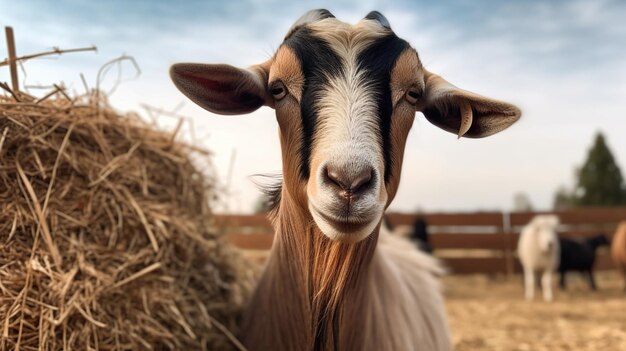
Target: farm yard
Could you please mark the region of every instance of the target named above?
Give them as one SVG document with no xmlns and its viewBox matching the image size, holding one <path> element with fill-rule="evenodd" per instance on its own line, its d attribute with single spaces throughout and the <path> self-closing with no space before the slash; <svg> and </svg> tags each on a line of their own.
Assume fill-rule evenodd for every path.
<svg viewBox="0 0 626 351">
<path fill-rule="evenodd" d="M 456 351 L 591 351 L 605 350 L 610 351 L 626 350 L 626 294 L 623 290 L 621 278 L 616 270 L 595 273 L 599 291 L 591 292 L 585 280 L 578 276 L 572 276 L 567 291 L 556 290 L 555 301 L 547 304 L 539 297 L 530 302 L 524 300 L 522 282 L 522 276 L 518 274 L 508 277 L 495 277 L 481 274 L 463 275 L 448 275 L 443 278 L 442 284 L 453 342 Z M 259 251 L 247 251 L 248 258 L 260 263 L 266 255 Z"/>
<path fill-rule="evenodd" d="M 622 290 L 620 278 L 616 271 L 608 271 L 597 274 L 599 289 L 596 293 L 590 291 L 583 279 L 573 279 L 567 292 L 557 290 L 554 303 L 545 303 L 539 298 L 532 302 L 525 301 L 523 297 L 522 279 L 519 275 L 504 279 L 491 279 L 484 275 L 452 276 L 445 277 L 443 281 L 447 310 L 456 351 L 595 351 L 604 350 L 611 351 L 626 350 L 626 295 Z"/>
<path fill-rule="evenodd" d="M 616 270 L 596 272 L 598 291 L 592 293 L 583 277 L 575 275 L 570 277 L 567 291 L 555 290 L 555 302 L 545 303 L 539 296 L 532 302 L 524 301 L 522 276 L 518 274 L 507 277 L 496 277 L 482 274 L 460 275 L 447 275 L 442 280 L 442 284 L 453 342 L 456 351 L 595 351 L 604 350 L 611 351 L 626 350 L 626 294 L 623 290 L 621 277 Z M 264 251 L 247 250 L 246 254 L 253 262 L 260 263 L 266 258 Z"/>
<path fill-rule="evenodd" d="M 374 2 L 311 11 L 302 4 L 213 4 L 191 1 L 174 7 L 112 1 L 98 7 L 62 0 L 49 5 L 0 0 L 0 21 L 6 36 L 6 58 L 0 55 L 0 350 L 207 350 L 262 351 L 267 350 L 570 351 L 626 351 L 626 185 L 618 164 L 625 164 L 624 154 L 609 149 L 625 150 L 619 78 L 625 52 L 615 51 L 614 25 L 626 9 L 609 2 L 595 6 L 480 4 L 418 7 Z M 613 58 L 569 54 L 569 47 L 591 47 Z M 270 43 L 278 49 L 270 56 L 253 54 Z M 585 141 L 594 136 L 585 161 L 578 165 Z M 597 98 L 597 85 L 615 93 Z M 213 118 L 214 114 L 255 117 Z M 471 141 L 505 131 L 500 137 Z M 573 169 L 575 181 L 562 177 Z M 545 50 L 553 43 L 570 43 Z"/>
<path fill-rule="evenodd" d="M 519 264 L 514 254 L 521 224 L 533 217 L 531 213 L 449 213 L 445 214 L 423 214 L 419 216 L 428 219 L 435 234 L 431 235 L 431 241 L 435 249 L 435 255 L 441 258 L 452 272 L 441 279 L 454 347 L 458 351 L 565 351 L 626 350 L 626 299 L 621 276 L 613 267 L 608 248 L 598 249 L 596 280 L 598 291 L 592 293 L 586 280 L 578 273 L 569 273 L 567 291 L 556 289 L 558 276 L 554 276 L 555 300 L 551 303 L 544 302 L 539 294 L 530 302 L 524 299 L 523 281 Z M 267 221 L 263 216 L 218 216 L 217 220 L 226 228 L 228 239 L 241 249 L 246 257 L 260 267 L 267 257 L 272 240 Z M 564 227 L 558 232 L 562 237 L 591 236 L 599 232 L 613 233 L 616 222 L 626 214 L 626 209 L 616 208 L 558 212 Z M 407 225 L 417 216 L 392 214 L 387 217 L 396 227 L 395 233 L 401 235 L 408 230 Z"/>
</svg>

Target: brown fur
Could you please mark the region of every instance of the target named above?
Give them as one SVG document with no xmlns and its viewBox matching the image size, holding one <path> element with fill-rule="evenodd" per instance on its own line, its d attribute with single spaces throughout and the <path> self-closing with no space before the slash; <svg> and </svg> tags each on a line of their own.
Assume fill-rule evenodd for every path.
<svg viewBox="0 0 626 351">
<path fill-rule="evenodd" d="M 274 56 L 269 69 L 269 82 L 281 80 L 291 94 L 277 103 L 277 118 L 280 128 L 284 180 L 280 203 L 270 216 L 275 230 L 275 240 L 264 272 L 244 317 L 242 339 L 249 350 L 382 350 L 415 349 L 419 344 L 425 350 L 448 350 L 450 347 L 442 301 L 433 273 L 439 272 L 437 263 L 428 258 L 419 256 L 412 247 L 381 248 L 378 229 L 364 240 L 351 244 L 331 240 L 323 234 L 315 224 L 307 206 L 309 195 L 315 195 L 315 179 L 302 180 L 299 170 L 302 133 L 300 123 L 300 105 L 303 77 L 298 60 L 289 47 L 282 46 Z M 391 178 L 386 185 L 389 204 L 393 198 L 398 187 L 406 138 L 414 120 L 415 108 L 404 100 L 404 93 L 423 73 L 415 51 L 409 50 L 400 57 L 392 75 L 392 91 L 394 102 L 391 131 L 393 166 Z M 313 153 L 310 168 L 316 169 L 320 161 Z M 333 40 L 346 39 L 336 33 Z M 390 254 L 380 252 L 391 249 Z"/>
<path fill-rule="evenodd" d="M 612 240 L 611 251 L 612 257 L 616 265 L 621 272 L 623 276 L 624 280 L 624 288 L 626 291 L 626 221 L 620 224 L 614 235 Z"/>
<path fill-rule="evenodd" d="M 273 60 L 269 81 L 280 80 L 288 87 L 289 91 L 295 98 L 300 103 L 304 81 L 304 77 L 301 70 L 299 61 L 292 49 L 287 46 L 282 46 L 277 52 Z"/>
<path fill-rule="evenodd" d="M 344 345 L 343 349 L 362 349 L 364 345 L 358 343 L 364 339 L 358 335 L 363 329 L 364 318 L 357 318 L 366 308 L 360 287 L 364 286 L 366 272 L 376 244 L 376 238 L 372 237 L 356 244 L 345 244 L 330 240 L 317 229 L 306 209 L 299 205 L 283 190 L 281 205 L 271 217 L 276 233 L 276 239 L 263 277 L 250 303 L 244 326 L 244 342 L 251 350 L 334 350 L 339 345 Z M 258 318 L 262 318 L 263 322 L 259 323 Z"/>
<path fill-rule="evenodd" d="M 400 55 L 392 72 L 390 82 L 394 109 L 392 117 L 391 133 L 392 163 L 392 169 L 390 179 L 387 185 L 388 201 L 389 205 L 396 194 L 399 185 L 406 139 L 414 121 L 415 111 L 414 106 L 406 103 L 404 97 L 406 91 L 417 82 L 423 81 L 423 76 L 421 64 L 414 50 L 408 49 Z M 418 88 L 424 89 L 423 83 Z"/>
</svg>

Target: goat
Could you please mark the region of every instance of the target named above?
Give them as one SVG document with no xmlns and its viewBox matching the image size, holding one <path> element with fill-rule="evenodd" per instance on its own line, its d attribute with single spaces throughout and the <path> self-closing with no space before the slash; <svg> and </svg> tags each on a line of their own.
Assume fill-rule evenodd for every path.
<svg viewBox="0 0 626 351">
<path fill-rule="evenodd" d="M 518 256 L 521 262 L 524 274 L 525 296 L 526 300 L 533 300 L 535 284 L 537 274 L 541 272 L 541 284 L 544 301 L 553 301 L 552 285 L 551 280 L 552 272 L 557 268 L 559 261 L 559 242 L 555 230 L 559 223 L 558 217 L 553 215 L 537 215 L 522 229 L 518 243 Z"/>
<path fill-rule="evenodd" d="M 607 246 L 610 244 L 606 236 L 602 234 L 589 238 L 559 238 L 560 253 L 559 268 L 560 277 L 559 286 L 563 291 L 566 287 L 566 273 L 569 271 L 577 271 L 585 274 L 589 282 L 590 288 L 595 291 L 597 288 L 593 274 L 593 268 L 596 258 L 596 250 L 602 246 Z"/>
<path fill-rule="evenodd" d="M 169 70 L 175 85 L 192 100 L 209 111 L 220 114 L 242 114 L 251 112 L 264 105 L 276 109 L 282 153 L 283 179 L 275 194 L 275 206 L 269 214 L 275 233 L 275 239 L 263 273 L 244 313 L 241 338 L 249 350 L 451 350 L 451 342 L 441 294 L 435 276 L 441 270 L 434 260 L 414 250 L 408 242 L 379 232 L 383 213 L 394 197 L 398 188 L 406 138 L 413 122 L 416 111 L 421 111 L 430 122 L 461 137 L 484 137 L 505 129 L 519 119 L 521 113 L 515 106 L 480 96 L 460 89 L 424 69 L 415 50 L 405 41 L 395 35 L 385 17 L 374 10 L 354 26 L 340 21 L 327 10 L 313 10 L 301 17 L 292 27 L 274 55 L 264 63 L 243 69 L 221 64 L 176 64 Z"/>
<path fill-rule="evenodd" d="M 619 225 L 612 239 L 611 252 L 612 257 L 614 262 L 616 266 L 620 271 L 623 277 L 624 281 L 624 290 L 626 293 L 626 221 L 622 221 Z"/>
</svg>

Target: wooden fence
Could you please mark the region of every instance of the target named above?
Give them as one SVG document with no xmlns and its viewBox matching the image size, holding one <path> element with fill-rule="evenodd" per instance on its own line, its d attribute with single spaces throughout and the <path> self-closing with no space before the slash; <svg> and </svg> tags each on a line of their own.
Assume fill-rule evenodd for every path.
<svg viewBox="0 0 626 351">
<path fill-rule="evenodd" d="M 435 251 L 435 255 L 441 258 L 454 274 L 511 274 L 520 272 L 521 268 L 515 254 L 520 230 L 533 216 L 549 212 L 480 212 L 476 213 L 436 213 L 408 214 L 388 213 L 387 218 L 397 233 L 408 232 L 415 219 L 422 218 L 428 221 L 431 243 Z M 264 215 L 218 215 L 215 222 L 227 232 L 227 238 L 236 246 L 262 261 L 267 255 L 273 240 L 272 228 Z M 558 215 L 561 221 L 558 231 L 560 236 L 565 237 L 579 236 L 587 237 L 602 233 L 612 236 L 619 222 L 626 219 L 626 208 L 587 208 L 549 213 Z M 608 254 L 608 248 L 601 248 L 595 268 L 601 270 L 612 269 L 613 265 Z"/>
</svg>

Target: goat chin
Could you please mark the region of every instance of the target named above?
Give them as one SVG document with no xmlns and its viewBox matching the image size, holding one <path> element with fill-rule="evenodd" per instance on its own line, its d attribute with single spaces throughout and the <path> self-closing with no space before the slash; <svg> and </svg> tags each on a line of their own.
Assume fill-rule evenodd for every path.
<svg viewBox="0 0 626 351">
<path fill-rule="evenodd" d="M 338 223 L 333 225 L 316 213 L 312 213 L 315 222 L 320 229 L 321 232 L 331 240 L 340 242 L 342 243 L 351 244 L 359 242 L 370 236 L 376 228 L 377 222 L 373 221 L 363 224 L 353 224 L 349 223 L 343 224 Z"/>
</svg>

